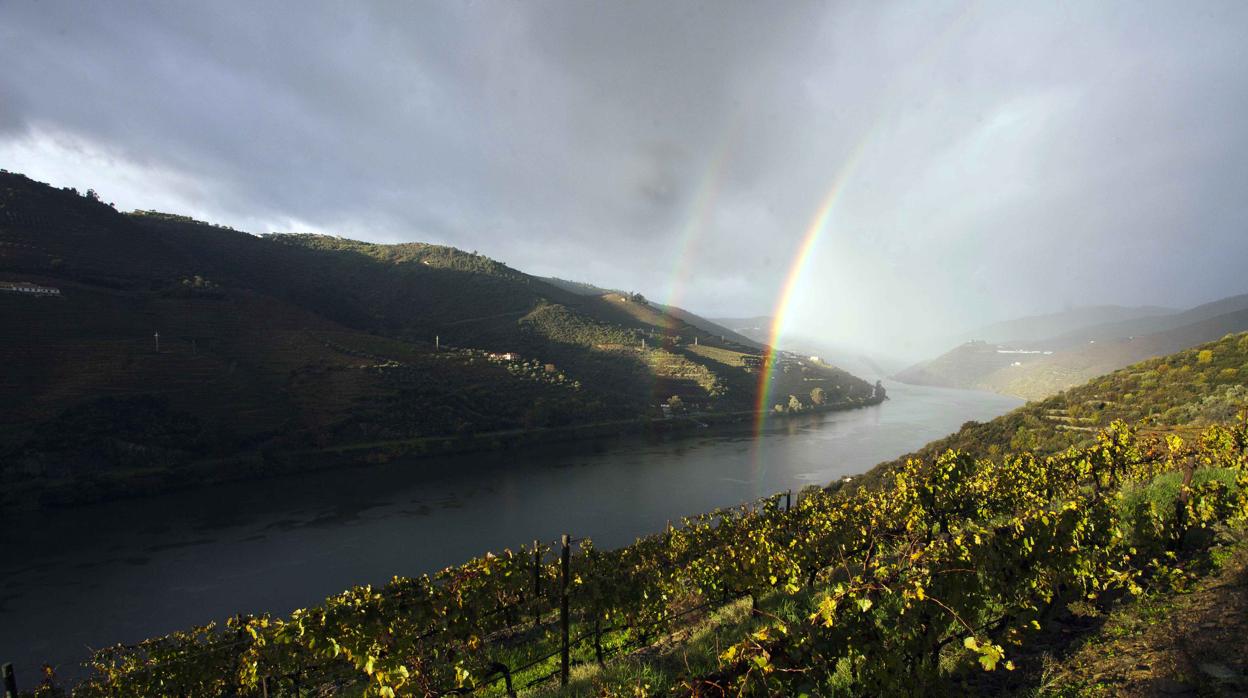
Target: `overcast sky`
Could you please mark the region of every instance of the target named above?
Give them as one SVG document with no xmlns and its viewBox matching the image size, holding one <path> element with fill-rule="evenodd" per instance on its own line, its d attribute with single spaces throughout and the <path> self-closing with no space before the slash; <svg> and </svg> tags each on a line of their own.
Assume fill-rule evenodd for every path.
<svg viewBox="0 0 1248 698">
<path fill-rule="evenodd" d="M 639 291 L 709 316 L 770 314 L 803 236 L 834 183 L 841 182 L 831 216 L 797 285 L 789 331 L 906 354 L 955 329 L 1024 314 L 1099 303 L 1191 305 L 1248 289 L 1248 2 L 919 3 L 479 1 L 355 3 L 0 2 L 0 166 L 55 184 L 95 189 L 123 209 L 156 207 L 254 231 L 313 231 L 377 241 L 431 241 L 479 251 L 522 270 Z"/>
</svg>

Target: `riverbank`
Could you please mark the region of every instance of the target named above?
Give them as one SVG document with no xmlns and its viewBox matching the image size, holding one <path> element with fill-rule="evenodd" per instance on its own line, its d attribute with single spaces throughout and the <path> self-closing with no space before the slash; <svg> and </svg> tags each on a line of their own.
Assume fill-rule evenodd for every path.
<svg viewBox="0 0 1248 698">
<path fill-rule="evenodd" d="M 529 429 L 519 429 L 339 445 L 324 448 L 278 451 L 261 449 L 225 458 L 197 461 L 180 467 L 136 469 L 87 478 L 69 478 L 53 482 L 9 483 L 0 494 L 0 510 L 13 511 L 77 506 L 130 498 L 154 496 L 169 492 L 231 482 L 262 479 L 329 470 L 375 466 L 399 459 L 421 459 L 497 451 L 511 452 L 562 443 L 630 435 L 675 436 L 707 433 L 756 423 L 760 418 L 784 420 L 803 415 L 849 410 L 878 405 L 888 398 L 870 398 L 812 407 L 796 413 L 760 413 L 756 411 L 699 412 L 658 420 L 645 417 L 632 419 Z"/>
<path fill-rule="evenodd" d="M 37 676 L 44 661 L 66 672 L 89 655 L 83 648 L 133 642 L 246 612 L 284 615 L 358 584 L 383 584 L 393 576 L 416 576 L 539 539 L 550 542 L 563 533 L 590 538 L 603 551 L 627 544 L 685 516 L 853 475 L 957 429 L 965 420 L 988 420 L 1017 406 L 1017 401 L 983 393 L 885 384 L 892 399 L 883 407 L 799 414 L 770 420 L 758 431 L 748 414 L 734 416 L 740 421 L 699 427 L 691 422 L 655 439 L 643 433 L 586 440 L 461 455 L 404 458 L 381 464 L 249 479 L 83 506 L 25 511 L 0 528 L 0 579 L 6 580 L 0 598 L 0 660 L 13 662 L 20 676 Z"/>
</svg>

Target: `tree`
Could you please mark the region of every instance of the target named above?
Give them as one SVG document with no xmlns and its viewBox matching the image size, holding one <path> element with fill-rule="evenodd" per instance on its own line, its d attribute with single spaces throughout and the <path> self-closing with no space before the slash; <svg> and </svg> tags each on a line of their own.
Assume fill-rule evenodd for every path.
<svg viewBox="0 0 1248 698">
<path fill-rule="evenodd" d="M 683 400 L 677 395 L 672 395 L 668 401 L 668 405 L 673 412 L 683 411 L 684 407 Z"/>
<path fill-rule="evenodd" d="M 1213 351 L 1206 349 L 1200 351 L 1197 356 L 1197 362 L 1203 364 L 1207 364 L 1211 362 L 1213 358 Z"/>
<path fill-rule="evenodd" d="M 797 412 L 802 410 L 803 406 L 799 398 L 795 395 L 789 395 L 788 410 L 791 412 Z"/>
<path fill-rule="evenodd" d="M 1024 426 L 1020 425 L 1011 439 L 1010 444 L 1011 448 L 1016 451 L 1034 451 L 1038 445 L 1038 439 L 1035 433 Z"/>
<path fill-rule="evenodd" d="M 811 391 L 810 395 L 812 403 L 816 405 L 824 405 L 826 400 L 824 388 L 816 387 Z"/>
</svg>

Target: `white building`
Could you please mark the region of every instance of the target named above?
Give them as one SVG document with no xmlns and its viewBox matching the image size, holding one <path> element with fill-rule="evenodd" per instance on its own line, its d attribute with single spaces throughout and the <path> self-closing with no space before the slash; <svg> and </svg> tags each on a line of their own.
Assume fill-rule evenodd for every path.
<svg viewBox="0 0 1248 698">
<path fill-rule="evenodd" d="M 0 291 L 4 291 L 39 296 L 59 296 L 61 292 L 58 288 L 42 286 L 31 282 L 21 281 L 16 282 L 0 281 Z"/>
</svg>

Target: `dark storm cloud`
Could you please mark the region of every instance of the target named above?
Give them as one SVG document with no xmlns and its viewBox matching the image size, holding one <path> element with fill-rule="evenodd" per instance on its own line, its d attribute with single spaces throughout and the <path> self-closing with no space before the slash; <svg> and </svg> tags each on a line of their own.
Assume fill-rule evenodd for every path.
<svg viewBox="0 0 1248 698">
<path fill-rule="evenodd" d="M 1071 5 L 661 2 L 323 4 L 60 3 L 0 0 L 0 165 L 60 184 L 96 188 L 122 206 L 172 209 L 258 231 L 295 228 L 385 241 L 427 240 L 480 250 L 522 269 L 677 297 L 697 311 L 737 315 L 768 313 L 800 238 L 834 180 L 845 186 L 799 287 L 792 322 L 839 340 L 908 352 L 954 327 L 1076 303 L 1193 303 L 1246 290 L 1240 264 L 1248 255 L 1244 200 L 1248 187 L 1248 79 L 1244 72 L 1248 7 L 1240 3 L 1083 3 Z"/>
</svg>

